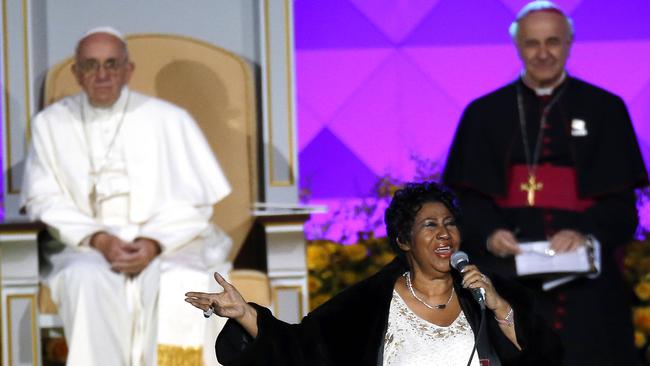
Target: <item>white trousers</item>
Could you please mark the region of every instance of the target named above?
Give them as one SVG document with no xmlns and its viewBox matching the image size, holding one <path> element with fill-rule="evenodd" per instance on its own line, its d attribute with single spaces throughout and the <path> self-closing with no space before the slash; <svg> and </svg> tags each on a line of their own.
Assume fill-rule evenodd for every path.
<svg viewBox="0 0 650 366">
<path fill-rule="evenodd" d="M 214 352 L 214 344 L 216 337 L 226 320 L 213 315 L 210 319 L 205 319 L 201 311 L 183 301 L 186 291 L 222 291 L 212 277 L 212 271 L 217 270 L 226 277 L 232 265 L 227 261 L 215 266 L 214 262 L 207 269 L 204 263 L 206 252 L 201 250 L 200 240 L 189 245 L 171 257 L 157 258 L 139 275 L 131 279 L 121 274 L 113 272 L 101 253 L 89 247 L 63 247 L 60 252 L 48 256 L 52 267 L 46 279 L 64 326 L 64 332 L 69 348 L 67 366 L 157 366 L 157 344 L 185 347 L 203 347 L 204 365 L 218 365 Z"/>
<path fill-rule="evenodd" d="M 115 366 L 123 365 L 140 366 L 156 366 L 157 300 L 160 280 L 160 260 L 156 259 L 141 273 L 132 279 L 111 270 L 109 265 L 100 252 L 90 248 L 65 248 L 63 252 L 58 254 L 53 262 L 55 269 L 48 280 L 54 302 L 58 305 L 69 350 L 67 365 L 74 366 L 78 365 Z"/>
</svg>

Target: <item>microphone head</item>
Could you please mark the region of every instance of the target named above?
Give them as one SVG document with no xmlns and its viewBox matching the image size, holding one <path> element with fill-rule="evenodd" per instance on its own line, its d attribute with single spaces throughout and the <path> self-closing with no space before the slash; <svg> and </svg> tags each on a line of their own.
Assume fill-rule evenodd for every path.
<svg viewBox="0 0 650 366">
<path fill-rule="evenodd" d="M 454 253 L 453 253 L 450 259 L 450 263 L 453 268 L 460 271 L 463 268 L 459 268 L 459 265 L 463 262 L 465 262 L 465 264 L 469 263 L 468 255 L 464 252 L 462 251 L 458 251 Z"/>
</svg>

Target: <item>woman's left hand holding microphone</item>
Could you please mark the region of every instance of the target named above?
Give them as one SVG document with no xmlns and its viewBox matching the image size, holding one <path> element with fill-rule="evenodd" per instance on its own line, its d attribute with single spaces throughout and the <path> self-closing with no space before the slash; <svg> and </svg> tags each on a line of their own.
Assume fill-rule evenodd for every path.
<svg viewBox="0 0 650 366">
<path fill-rule="evenodd" d="M 505 319 L 508 315 L 511 309 L 510 304 L 498 294 L 489 278 L 480 272 L 476 266 L 470 264 L 464 267 L 463 276 L 463 286 L 470 289 L 477 288 L 481 288 L 485 290 L 485 299 L 486 307 L 494 312 L 496 319 Z"/>
</svg>

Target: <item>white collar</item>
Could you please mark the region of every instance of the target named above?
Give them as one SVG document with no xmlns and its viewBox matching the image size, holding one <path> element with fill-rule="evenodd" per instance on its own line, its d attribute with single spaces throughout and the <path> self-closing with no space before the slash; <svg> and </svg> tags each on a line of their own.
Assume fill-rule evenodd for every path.
<svg viewBox="0 0 650 366">
<path fill-rule="evenodd" d="M 108 107 L 97 107 L 92 105 L 89 100 L 88 95 L 84 92 L 82 93 L 83 97 L 81 98 L 82 108 L 84 112 L 85 116 L 84 116 L 87 121 L 93 121 L 93 120 L 109 118 L 117 112 L 121 112 L 123 111 L 128 98 L 129 90 L 127 86 L 123 86 L 120 92 L 120 95 L 114 104 Z"/>
<path fill-rule="evenodd" d="M 562 84 L 566 78 L 566 71 L 563 71 L 561 76 L 558 80 L 554 85 L 547 87 L 540 88 L 536 88 L 531 86 L 526 83 L 525 74 L 525 70 L 522 70 L 521 75 L 521 79 L 524 84 L 534 91 L 537 96 L 547 96 L 552 95 L 553 92 L 555 88 Z"/>
</svg>

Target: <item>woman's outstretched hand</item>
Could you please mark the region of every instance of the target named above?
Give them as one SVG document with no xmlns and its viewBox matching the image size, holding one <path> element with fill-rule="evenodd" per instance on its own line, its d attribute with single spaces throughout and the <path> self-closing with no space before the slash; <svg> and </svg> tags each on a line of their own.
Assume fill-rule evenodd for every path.
<svg viewBox="0 0 650 366">
<path fill-rule="evenodd" d="M 225 280 L 219 273 L 215 272 L 214 277 L 217 283 L 223 287 L 224 291 L 217 293 L 189 292 L 185 294 L 185 301 L 202 310 L 207 311 L 211 308 L 217 315 L 235 320 L 241 325 L 255 338 L 258 332 L 257 325 L 257 312 L 255 308 L 248 304 L 234 286 Z"/>
</svg>

